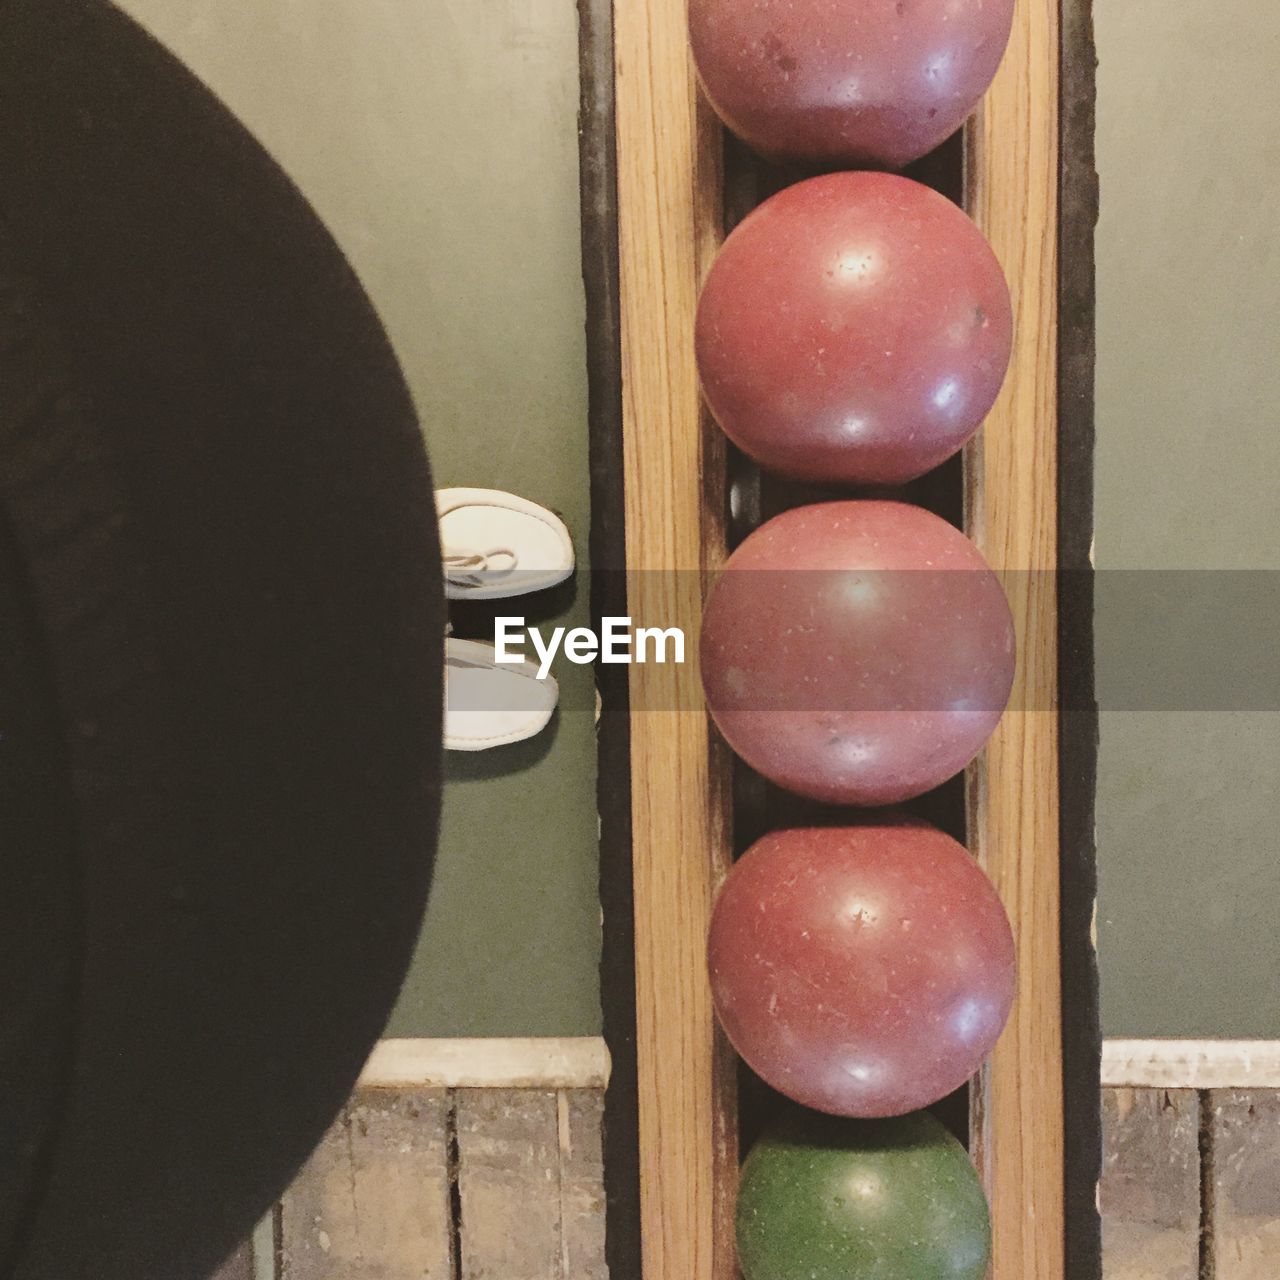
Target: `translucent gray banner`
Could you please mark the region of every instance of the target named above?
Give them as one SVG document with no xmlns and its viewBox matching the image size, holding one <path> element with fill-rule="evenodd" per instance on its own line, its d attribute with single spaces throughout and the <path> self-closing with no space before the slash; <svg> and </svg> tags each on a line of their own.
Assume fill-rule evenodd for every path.
<svg viewBox="0 0 1280 1280">
<path fill-rule="evenodd" d="M 983 650 L 982 636 L 991 631 L 989 578 L 961 570 L 851 570 L 735 572 L 734 593 L 742 612 L 741 631 L 756 658 L 738 685 L 738 707 L 779 712 L 978 712 L 998 709 L 994 694 L 958 707 L 942 668 L 951 665 L 969 674 L 983 661 L 1000 662 L 999 654 Z M 1104 711 L 1280 711 L 1280 570 L 1106 570 L 1090 574 L 997 572 L 1022 637 L 1028 621 L 1058 608 L 1094 608 L 1097 706 Z M 595 572 L 548 593 L 453 604 L 454 635 L 493 644 L 495 640 L 553 678 L 572 667 L 608 665 L 629 667 L 631 710 L 635 713 L 701 709 L 706 705 L 698 670 L 701 618 L 715 579 L 693 572 Z M 1015 680 L 1007 711 L 1072 710 L 1088 695 L 1067 678 L 1054 699 Z M 547 618 L 560 613 L 574 596 L 591 598 L 596 615 L 589 627 L 561 629 Z M 562 681 L 562 710 L 590 710 L 595 704 L 590 681 Z M 943 645 L 937 663 L 904 666 L 901 656 L 930 634 Z M 509 700 L 505 681 L 478 696 L 471 680 L 466 709 L 503 708 Z M 505 576 L 504 589 L 517 590 L 519 572 Z M 796 663 L 807 664 L 809 679 L 794 679 Z M 964 695 L 983 683 L 961 680 Z"/>
</svg>

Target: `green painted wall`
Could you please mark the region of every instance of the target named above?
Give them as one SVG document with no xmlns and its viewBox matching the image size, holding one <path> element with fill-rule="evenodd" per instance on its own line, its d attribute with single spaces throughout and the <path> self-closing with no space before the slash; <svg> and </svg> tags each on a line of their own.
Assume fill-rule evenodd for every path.
<svg viewBox="0 0 1280 1280">
<path fill-rule="evenodd" d="M 512 487 L 563 512 L 585 550 L 587 510 L 583 300 L 578 256 L 576 15 L 573 0 L 127 0 L 126 6 L 183 56 L 238 112 L 310 196 L 356 266 L 390 330 L 421 410 L 440 482 Z M 1276 490 L 1280 477 L 1280 364 L 1274 357 L 1280 290 L 1271 190 L 1280 144 L 1274 97 L 1280 9 L 1248 0 L 1098 0 L 1100 173 L 1097 565 L 1105 569 L 1280 567 Z M 1110 1034 L 1280 1036 L 1280 933 L 1273 924 L 1280 893 L 1280 716 L 1267 711 L 1104 710 L 1098 821 L 1102 885 L 1099 915 L 1106 1027 Z M 596 831 L 589 671 L 564 668 L 568 706 L 554 737 L 520 749 L 451 762 L 437 885 L 424 941 L 391 1030 L 400 1035 L 582 1034 L 598 1029 Z M 1104 613 L 1099 625 L 1102 684 L 1135 645 Z M 554 602 L 558 617 L 585 618 L 581 599 Z"/>
<path fill-rule="evenodd" d="M 513 489 L 560 512 L 573 530 L 584 570 L 589 526 L 583 285 L 579 241 L 577 18 L 575 0 L 128 0 L 123 4 L 209 83 L 277 158 L 317 208 L 357 269 L 390 333 L 418 403 L 438 482 Z M 437 878 L 426 929 L 389 1034 L 405 1036 L 580 1035 L 598 1031 L 600 927 L 591 669 L 559 664 L 564 708 L 553 733 L 517 748 L 450 758 Z M 529 607 L 553 610 L 538 619 L 582 623 L 590 616 L 583 586 Z"/>
<path fill-rule="evenodd" d="M 1098 239 L 1098 345 L 1097 564 L 1102 569 L 1279 569 L 1280 565 L 1280 434 L 1276 424 L 1280 397 L 1280 258 L 1275 197 L 1280 145 L 1275 73 L 1280 57 L 1280 7 L 1257 0 L 1096 0 L 1100 62 L 1098 148 L 1103 207 Z M 1278 1037 L 1280 1025 L 1280 715 L 1263 709 L 1189 710 L 1176 693 L 1164 710 L 1103 710 L 1099 793 L 1100 939 L 1106 1031 L 1123 1036 Z M 1099 616 L 1099 662 L 1103 691 L 1120 663 L 1163 641 L 1118 624 L 1119 609 Z M 1190 620 L 1198 602 L 1258 585 L 1215 574 L 1170 580 Z M 1200 649 L 1204 674 L 1243 661 L 1239 631 Z M 1244 618 L 1272 630 L 1275 605 L 1251 611 L 1248 596 L 1238 601 Z"/>
</svg>

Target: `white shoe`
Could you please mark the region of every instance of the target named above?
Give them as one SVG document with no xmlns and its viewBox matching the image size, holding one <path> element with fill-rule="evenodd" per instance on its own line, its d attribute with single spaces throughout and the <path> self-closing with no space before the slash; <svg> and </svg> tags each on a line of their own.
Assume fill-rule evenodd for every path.
<svg viewBox="0 0 1280 1280">
<path fill-rule="evenodd" d="M 446 596 L 451 599 L 496 599 L 542 590 L 566 580 L 574 570 L 574 549 L 568 529 L 557 516 L 532 501 L 501 491 L 488 489 L 450 488 L 435 491 L 446 579 Z"/>
<path fill-rule="evenodd" d="M 446 750 L 478 751 L 516 743 L 537 735 L 549 724 L 558 701 L 558 686 L 554 678 L 538 679 L 538 667 L 528 662 L 497 665 L 492 644 L 446 638 L 445 660 L 446 682 L 445 742 Z"/>
</svg>

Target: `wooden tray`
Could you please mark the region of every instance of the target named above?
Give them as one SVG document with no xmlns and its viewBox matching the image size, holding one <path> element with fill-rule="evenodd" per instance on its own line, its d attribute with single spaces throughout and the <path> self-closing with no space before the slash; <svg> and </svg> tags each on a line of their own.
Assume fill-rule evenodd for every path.
<svg viewBox="0 0 1280 1280">
<path fill-rule="evenodd" d="M 1020 663 L 1010 713 L 966 781 L 963 826 L 1008 906 L 1018 940 L 1021 991 L 1007 1033 L 971 1094 L 970 1146 L 992 1200 L 995 1280 L 1089 1280 L 1100 1275 L 1095 1193 L 1099 1157 L 1096 978 L 1089 928 L 1093 897 L 1092 817 L 1094 742 L 1088 565 L 1092 439 L 1093 58 L 1087 4 L 1019 0 L 1011 43 L 1000 74 L 957 149 L 936 161 L 931 176 L 952 184 L 1003 262 L 1015 302 L 1016 336 L 1010 375 L 998 403 L 953 478 L 966 529 L 1006 581 L 1020 636 Z M 626 565 L 630 614 L 696 634 L 704 588 L 727 554 L 730 450 L 702 406 L 694 360 L 694 315 L 698 289 L 724 235 L 726 202 L 725 134 L 698 91 L 690 60 L 682 0 L 583 0 L 586 263 L 595 332 L 619 334 L 616 358 L 606 339 L 593 351 L 596 567 Z M 733 766 L 699 702 L 693 665 L 632 667 L 630 690 L 606 686 L 602 743 L 606 1029 L 616 1066 L 609 1108 L 610 1260 L 615 1280 L 730 1280 L 735 1275 L 732 1218 L 740 1151 L 737 1064 L 714 1023 L 703 951 L 711 903 L 735 851 Z M 597 613 L 617 612 L 624 593 L 615 576 L 597 574 Z M 730 207 L 742 200 L 732 147 Z M 631 798 L 627 813 L 617 811 L 624 770 Z"/>
</svg>

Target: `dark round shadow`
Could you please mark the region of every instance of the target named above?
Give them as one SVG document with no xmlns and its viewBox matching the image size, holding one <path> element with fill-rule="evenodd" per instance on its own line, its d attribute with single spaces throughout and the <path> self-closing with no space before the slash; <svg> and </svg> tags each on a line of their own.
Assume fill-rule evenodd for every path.
<svg viewBox="0 0 1280 1280">
<path fill-rule="evenodd" d="M 0 665 L 6 683 L 33 664 L 48 681 L 0 698 L 0 745 L 32 806 L 24 821 L 7 827 L 0 927 L 0 991 L 22 994 L 0 1037 L 0 1119 L 28 1108 L 24 1123 L 0 1127 L 0 1272 L 20 1280 L 189 1280 L 209 1274 L 287 1184 L 346 1097 L 398 991 L 421 921 L 434 853 L 440 792 L 443 604 L 431 482 L 412 405 L 386 338 L 356 278 L 307 203 L 247 133 L 176 60 L 101 0 L 11 0 L 0 7 L 0 505 L 10 555 L 0 556 L 0 600 L 21 599 L 23 650 Z M 56 857 L 46 878 L 23 875 L 44 854 Z"/>
</svg>

